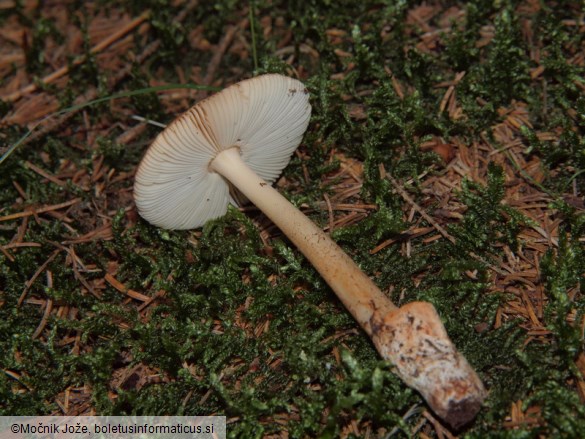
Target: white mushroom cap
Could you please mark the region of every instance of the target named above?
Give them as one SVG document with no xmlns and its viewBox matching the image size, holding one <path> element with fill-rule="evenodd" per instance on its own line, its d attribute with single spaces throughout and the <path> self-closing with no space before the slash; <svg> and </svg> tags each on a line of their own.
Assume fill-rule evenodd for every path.
<svg viewBox="0 0 585 439">
<path fill-rule="evenodd" d="M 136 173 L 134 192 L 135 201 L 140 215 L 152 224 L 169 229 L 189 229 L 201 226 L 207 221 L 225 214 L 229 203 L 236 204 L 227 181 L 220 175 L 209 170 L 209 164 L 219 152 L 234 147 L 239 148 L 243 161 L 269 184 L 277 178 L 299 144 L 308 124 L 311 110 L 306 89 L 300 81 L 277 74 L 268 74 L 237 83 L 200 102 L 176 119 L 163 131 L 159 134 L 146 153 Z"/>
</svg>

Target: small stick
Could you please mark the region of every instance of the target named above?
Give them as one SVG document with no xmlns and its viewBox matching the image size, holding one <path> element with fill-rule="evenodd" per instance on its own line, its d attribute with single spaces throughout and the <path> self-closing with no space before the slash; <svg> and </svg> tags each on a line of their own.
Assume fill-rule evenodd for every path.
<svg viewBox="0 0 585 439">
<path fill-rule="evenodd" d="M 26 247 L 41 247 L 43 246 L 39 243 L 33 242 L 14 242 L 7 244 L 0 247 L 0 248 L 5 249 L 17 248 Z"/>
<path fill-rule="evenodd" d="M 93 288 L 83 276 L 79 273 L 78 265 L 83 265 L 83 263 L 76 254 L 72 246 L 68 248 L 64 246 L 64 248 L 68 253 L 71 258 L 72 268 L 73 266 L 74 275 L 89 292 L 97 298 L 101 300 L 101 294 Z"/>
<path fill-rule="evenodd" d="M 15 260 L 13 256 L 6 250 L 4 246 L 2 246 L 1 245 L 0 250 L 11 262 L 14 262 Z"/>
<path fill-rule="evenodd" d="M 207 72 L 204 79 L 204 85 L 211 85 L 216 72 L 223 57 L 226 51 L 230 45 L 236 33 L 239 29 L 241 25 L 236 25 L 234 26 L 230 26 L 221 41 L 218 47 L 208 65 Z"/>
<path fill-rule="evenodd" d="M 147 302 L 151 299 L 150 297 L 137 292 L 133 290 L 129 289 L 110 274 L 106 274 L 104 279 L 113 287 L 119 292 L 139 301 L 143 302 Z"/>
<path fill-rule="evenodd" d="M 138 307 L 138 311 L 141 312 L 149 306 L 159 298 L 164 297 L 167 291 L 163 290 L 159 290 L 151 297 L 149 297 L 149 299 L 145 301 Z"/>
<path fill-rule="evenodd" d="M 33 275 L 25 284 L 25 288 L 22 293 L 17 302 L 17 306 L 21 306 L 21 305 L 30 289 L 35 281 L 38 277 L 45 269 L 48 265 L 61 251 L 59 248 L 52 253 L 49 257 L 37 270 Z"/>
<path fill-rule="evenodd" d="M 323 196 L 325 200 L 327 206 L 329 223 L 329 229 L 330 233 L 333 232 L 334 226 L 334 219 L 333 210 L 330 199 L 329 198 L 326 193 Z"/>
<path fill-rule="evenodd" d="M 75 199 L 59 204 L 46 206 L 41 208 L 35 209 L 30 210 L 8 215 L 6 216 L 0 217 L 0 222 L 36 215 L 42 213 L 58 210 L 78 203 L 82 201 L 81 198 L 75 198 Z"/>
<path fill-rule="evenodd" d="M 50 297 L 46 302 L 45 309 L 41 321 L 32 336 L 32 340 L 38 338 L 46 326 L 53 307 L 53 301 Z M 47 287 L 52 289 L 53 284 L 52 277 L 52 273 L 49 271 L 47 271 Z"/>
<path fill-rule="evenodd" d="M 68 184 L 64 181 L 52 175 L 28 161 L 25 161 L 25 166 L 48 180 L 61 187 L 63 187 L 67 185 Z"/>
</svg>

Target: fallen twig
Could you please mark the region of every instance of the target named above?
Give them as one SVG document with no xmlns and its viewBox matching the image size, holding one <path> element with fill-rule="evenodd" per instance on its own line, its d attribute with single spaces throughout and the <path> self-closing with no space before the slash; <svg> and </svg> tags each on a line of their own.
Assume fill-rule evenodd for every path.
<svg viewBox="0 0 585 439">
<path fill-rule="evenodd" d="M 118 291 L 134 299 L 138 300 L 142 302 L 146 302 L 150 301 L 150 297 L 142 294 L 133 290 L 129 289 L 110 274 L 109 273 L 104 276 L 105 281 L 113 287 Z"/>
<path fill-rule="evenodd" d="M 38 338 L 46 326 L 49 317 L 53 308 L 53 300 L 50 298 L 48 298 L 45 305 L 45 309 L 43 315 L 39 324 L 32 336 L 32 339 Z M 47 287 L 50 288 L 53 286 L 52 275 L 50 271 L 47 271 Z"/>
<path fill-rule="evenodd" d="M 0 217 L 0 222 L 31 216 L 47 212 L 58 210 L 78 203 L 83 200 L 80 198 L 75 198 L 75 199 L 62 203 L 47 206 L 39 208 L 34 208 L 21 212 Z"/>
<path fill-rule="evenodd" d="M 61 251 L 60 249 L 56 249 L 51 254 L 47 260 L 41 265 L 33 275 L 25 284 L 25 288 L 22 293 L 17 302 L 17 306 L 20 306 L 24 300 L 28 292 L 39 275 L 45 270 L 48 265 Z"/>
</svg>

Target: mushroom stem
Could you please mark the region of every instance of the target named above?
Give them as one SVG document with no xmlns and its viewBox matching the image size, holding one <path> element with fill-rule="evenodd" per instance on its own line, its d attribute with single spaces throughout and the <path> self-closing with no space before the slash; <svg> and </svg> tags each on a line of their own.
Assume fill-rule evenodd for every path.
<svg viewBox="0 0 585 439">
<path fill-rule="evenodd" d="M 335 292 L 345 306 L 359 322 L 369 322 L 376 307 L 386 314 L 396 308 L 368 277 L 362 272 L 351 258 L 325 233 L 275 189 L 261 178 L 243 161 L 237 148 L 232 148 L 219 153 L 211 163 L 210 169 L 218 173 L 228 180 L 272 221 L 306 257 Z"/>
<path fill-rule="evenodd" d="M 228 180 L 279 227 L 283 232 L 314 266 L 369 336 L 383 358 L 392 362 L 398 375 L 409 385 L 421 393 L 436 413 L 457 429 L 475 417 L 485 396 L 485 390 L 480 380 L 463 356 L 459 354 L 450 340 L 433 306 L 423 302 L 412 302 L 398 309 L 389 299 L 335 242 L 269 184 L 262 179 L 243 161 L 238 148 L 234 147 L 221 152 L 211 161 L 209 168 Z"/>
</svg>

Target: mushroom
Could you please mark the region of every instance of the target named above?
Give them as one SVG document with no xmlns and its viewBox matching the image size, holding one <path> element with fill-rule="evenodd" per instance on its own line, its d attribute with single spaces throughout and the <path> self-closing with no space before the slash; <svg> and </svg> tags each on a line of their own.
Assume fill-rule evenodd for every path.
<svg viewBox="0 0 585 439">
<path fill-rule="evenodd" d="M 398 308 L 390 300 L 335 242 L 276 190 L 271 185 L 289 161 L 308 125 L 311 110 L 307 88 L 298 80 L 275 74 L 267 74 L 237 83 L 200 102 L 176 119 L 160 133 L 146 153 L 136 173 L 134 195 L 139 214 L 152 224 L 168 229 L 190 229 L 200 227 L 207 221 L 224 215 L 229 203 L 237 205 L 244 196 L 270 218 L 311 263 L 370 337 L 381 356 L 392 363 L 396 372 L 407 384 L 420 392 L 433 410 L 455 429 L 474 419 L 486 395 L 482 382 L 463 356 L 458 352 L 449 338 L 433 305 L 425 302 L 413 302 Z"/>
</svg>

